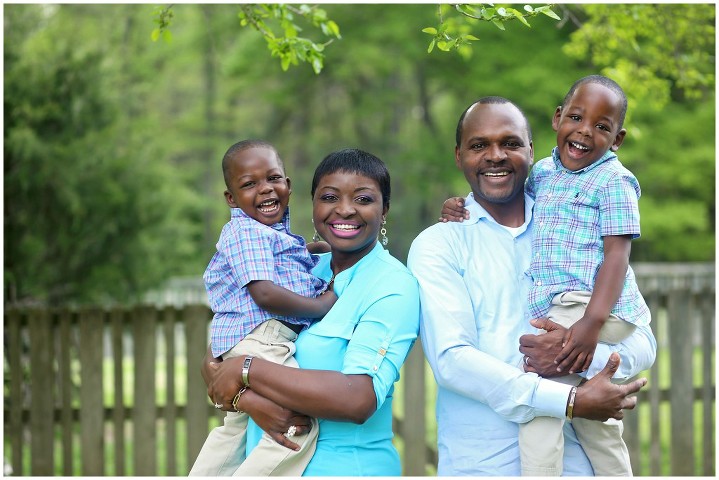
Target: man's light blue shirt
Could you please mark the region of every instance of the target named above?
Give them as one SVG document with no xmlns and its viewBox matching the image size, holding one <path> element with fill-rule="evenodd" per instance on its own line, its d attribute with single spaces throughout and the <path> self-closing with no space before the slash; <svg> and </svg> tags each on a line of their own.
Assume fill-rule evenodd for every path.
<svg viewBox="0 0 719 480">
<path fill-rule="evenodd" d="M 470 220 L 435 224 L 423 231 L 413 242 L 408 259 L 408 266 L 419 282 L 421 301 L 420 334 L 424 351 L 438 384 L 437 410 L 439 463 L 437 475 L 520 475 L 517 423 L 524 423 L 538 416 L 564 417 L 570 386 L 557 383 L 520 370 L 519 336 L 536 332 L 525 319 L 529 281 L 524 274 L 531 260 L 532 214 L 533 200 L 525 194 L 525 222 L 520 228 L 508 229 L 498 224 L 474 199 L 471 193 L 464 203 L 470 214 Z M 649 367 L 654 361 L 656 343 L 649 327 L 640 327 L 625 342 L 612 346 L 599 344 L 589 373 L 595 374 L 604 367 L 612 350 L 620 353 L 621 363 L 615 379 L 624 380 Z M 564 475 L 592 475 L 591 465 L 576 439 L 571 425 L 566 423 Z"/>
</svg>

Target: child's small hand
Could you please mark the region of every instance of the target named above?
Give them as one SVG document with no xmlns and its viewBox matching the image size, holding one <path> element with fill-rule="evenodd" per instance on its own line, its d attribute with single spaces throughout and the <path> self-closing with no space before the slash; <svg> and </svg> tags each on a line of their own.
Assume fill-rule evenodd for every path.
<svg viewBox="0 0 719 480">
<path fill-rule="evenodd" d="M 331 251 L 331 247 L 327 242 L 323 241 L 313 241 L 306 244 L 307 249 L 311 254 L 315 254 L 326 253 Z"/>
<path fill-rule="evenodd" d="M 448 199 L 443 203 L 443 207 L 441 213 L 440 221 L 445 223 L 449 221 L 460 222 L 471 217 L 468 210 L 464 208 L 464 197 L 453 197 Z"/>
<path fill-rule="evenodd" d="M 555 360 L 558 372 L 563 372 L 568 370 L 569 374 L 586 371 L 591 364 L 598 340 L 600 330 L 602 325 L 598 322 L 587 317 L 583 317 L 567 330 L 562 343 L 563 347 Z"/>
</svg>

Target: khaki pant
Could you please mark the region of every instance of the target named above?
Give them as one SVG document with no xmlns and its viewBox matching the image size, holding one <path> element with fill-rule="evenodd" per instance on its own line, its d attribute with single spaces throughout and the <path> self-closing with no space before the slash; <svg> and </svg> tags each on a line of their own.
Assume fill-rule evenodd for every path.
<svg viewBox="0 0 719 480">
<path fill-rule="evenodd" d="M 563 452 L 564 448 L 563 427 L 565 420 L 552 417 L 536 417 L 532 421 L 519 425 L 519 443 L 522 472 L 522 476 L 561 476 L 563 469 Z M 627 448 L 622 438 L 623 424 L 620 420 L 610 419 L 605 422 L 574 418 L 572 424 L 581 445 L 592 465 L 595 475 L 600 476 L 633 476 Z M 591 297 L 591 292 L 577 291 L 558 294 L 553 299 L 548 318 L 567 329 L 582 317 Z M 632 334 L 637 327 L 611 314 L 600 331 L 599 342 L 615 344 Z M 576 385 L 582 380 L 579 375 L 574 374 L 552 379 L 561 383 Z"/>
<path fill-rule="evenodd" d="M 268 434 L 264 433 L 257 447 L 246 458 L 246 433 L 249 416 L 245 413 L 229 412 L 225 415 L 224 424 L 212 430 L 208 436 L 188 476 L 301 476 L 314 453 L 319 429 L 317 420 L 312 418 L 312 428 L 307 434 L 294 436 L 290 439 L 302 448 L 297 452 L 275 442 Z M 261 324 L 223 356 L 223 359 L 244 355 L 251 355 L 288 366 L 299 367 L 294 358 L 296 333 L 278 321 L 271 319 Z"/>
</svg>

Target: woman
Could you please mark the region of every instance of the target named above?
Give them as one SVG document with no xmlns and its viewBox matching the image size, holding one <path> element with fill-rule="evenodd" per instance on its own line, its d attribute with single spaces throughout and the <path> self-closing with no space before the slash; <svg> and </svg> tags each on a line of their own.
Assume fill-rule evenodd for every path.
<svg viewBox="0 0 719 480">
<path fill-rule="evenodd" d="M 389 254 L 377 240 L 389 209 L 390 179 L 386 167 L 378 158 L 360 150 L 348 149 L 329 154 L 316 169 L 312 184 L 313 220 L 316 230 L 331 247 L 331 253 L 322 255 L 313 273 L 329 282 L 339 298 L 329 313 L 321 320 L 302 332 L 296 341 L 296 357 L 301 370 L 242 356 L 203 368 L 210 398 L 229 410 L 236 395 L 246 387 L 235 404 L 238 410 L 248 412 L 261 428 L 286 447 L 299 448 L 291 440 L 293 434 L 304 433 L 309 423 L 306 416 L 319 417 L 319 435 L 315 453 L 303 475 L 401 475 L 398 453 L 392 444 L 392 405 L 393 385 L 399 376 L 399 371 L 419 332 L 419 297 L 417 283 L 403 264 Z M 248 430 L 248 454 L 259 438 L 257 426 L 254 433 Z"/>
</svg>

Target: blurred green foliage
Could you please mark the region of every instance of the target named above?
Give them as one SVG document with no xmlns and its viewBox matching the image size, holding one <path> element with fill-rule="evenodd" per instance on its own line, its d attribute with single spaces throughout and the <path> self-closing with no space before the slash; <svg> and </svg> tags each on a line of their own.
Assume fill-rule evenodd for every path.
<svg viewBox="0 0 719 480">
<path fill-rule="evenodd" d="M 277 145 L 293 183 L 292 230 L 306 237 L 312 236 L 309 188 L 313 169 L 329 151 L 352 146 L 374 152 L 388 164 L 393 179 L 393 197 L 387 225 L 391 251 L 403 261 L 413 237 L 437 218 L 444 198 L 467 194 L 467 185 L 454 164 L 454 133 L 459 113 L 478 97 L 493 94 L 512 98 L 524 109 L 532 125 L 536 158 L 548 155 L 555 141 L 550 118 L 573 81 L 589 73 L 608 73 L 625 86 L 631 102 L 627 138 L 618 155 L 640 180 L 643 236 L 633 244 L 632 261 L 713 261 L 715 249 L 715 180 L 714 5 L 554 6 L 561 22 L 543 15 L 533 17 L 530 29 L 519 22 L 507 22 L 503 32 L 488 22 L 467 23 L 460 32 L 480 39 L 459 54 L 427 52 L 428 35 L 421 29 L 438 23 L 437 5 L 321 5 L 343 35 L 323 50 L 322 74 L 301 65 L 284 72 L 261 33 L 242 27 L 239 6 L 178 4 L 172 7 L 172 42 L 152 42 L 157 9 L 150 5 L 10 4 L 4 6 L 4 128 L 5 300 L 48 303 L 128 301 L 175 275 L 201 276 L 228 215 L 219 160 L 230 144 L 245 138 L 263 138 Z"/>
</svg>

